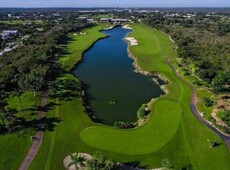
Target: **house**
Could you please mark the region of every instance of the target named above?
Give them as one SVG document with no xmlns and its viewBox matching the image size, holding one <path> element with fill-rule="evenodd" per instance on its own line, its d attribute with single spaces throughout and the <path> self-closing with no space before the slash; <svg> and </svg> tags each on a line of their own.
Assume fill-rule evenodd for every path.
<svg viewBox="0 0 230 170">
<path fill-rule="evenodd" d="M 128 19 L 120 19 L 106 18 L 101 18 L 100 21 L 102 23 L 109 23 L 110 22 L 115 24 L 119 24 L 123 22 L 130 22 L 130 20 Z"/>
<path fill-rule="evenodd" d="M 88 20 L 87 18 L 87 22 L 92 23 L 94 23 L 94 19 L 89 18 Z"/>
<path fill-rule="evenodd" d="M 36 28 L 36 30 L 40 32 L 44 31 L 44 28 Z"/>
<path fill-rule="evenodd" d="M 14 36 L 18 34 L 18 30 L 4 30 L 1 35 L 1 38 L 5 40 L 9 38 L 10 36 Z"/>
<path fill-rule="evenodd" d="M 129 19 L 112 19 L 111 22 L 129 22 Z"/>
<path fill-rule="evenodd" d="M 117 24 L 130 22 L 130 20 L 128 19 L 111 19 L 111 21 L 113 24 Z"/>
<path fill-rule="evenodd" d="M 80 20 L 85 20 L 89 18 L 85 16 L 84 16 L 79 17 Z"/>
<path fill-rule="evenodd" d="M 100 21 L 102 23 L 109 23 L 111 20 L 111 18 L 101 18 Z"/>
</svg>

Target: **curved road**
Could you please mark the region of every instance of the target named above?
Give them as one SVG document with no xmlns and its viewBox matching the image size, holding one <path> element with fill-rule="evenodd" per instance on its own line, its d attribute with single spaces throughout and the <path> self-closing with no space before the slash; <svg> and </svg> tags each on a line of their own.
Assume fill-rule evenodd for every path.
<svg viewBox="0 0 230 170">
<path fill-rule="evenodd" d="M 192 112 L 200 122 L 201 122 L 208 127 L 218 135 L 225 143 L 230 150 L 230 136 L 227 136 L 222 133 L 214 127 L 201 116 L 196 106 L 196 97 L 197 99 L 196 89 L 181 76 L 170 62 L 170 57 L 167 57 L 166 62 L 171 68 L 178 78 L 182 80 L 182 81 L 186 83 L 187 86 L 191 89 L 192 93 L 191 99 L 190 102 L 190 107 L 192 111 Z"/>
<path fill-rule="evenodd" d="M 43 131 L 41 130 L 36 132 L 35 137 L 33 137 L 33 142 L 31 146 L 28 151 L 26 156 L 22 162 L 18 170 L 26 170 L 30 167 L 29 166 L 35 157 L 37 153 L 42 142 L 43 136 Z M 46 94 L 42 97 L 41 102 L 39 106 L 39 110 L 37 114 L 38 120 L 40 120 L 44 117 L 44 113 L 43 109 L 46 104 L 47 99 L 47 95 L 49 94 Z"/>
</svg>

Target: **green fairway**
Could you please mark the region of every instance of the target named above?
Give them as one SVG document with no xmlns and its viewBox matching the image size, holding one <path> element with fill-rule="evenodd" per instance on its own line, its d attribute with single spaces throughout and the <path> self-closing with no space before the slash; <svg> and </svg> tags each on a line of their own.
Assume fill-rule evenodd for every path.
<svg viewBox="0 0 230 170">
<path fill-rule="evenodd" d="M 166 76 L 171 83 L 167 86 L 169 93 L 153 102 L 151 106 L 152 110 L 147 119 L 146 124 L 135 129 L 125 130 L 118 130 L 104 125 L 92 123 L 84 111 L 81 98 L 76 96 L 71 100 L 49 99 L 59 104 L 53 110 L 49 112 L 49 116 L 54 116 L 59 118 L 61 122 L 57 124 L 54 132 L 45 132 L 43 141 L 39 151 L 30 168 L 31 170 L 36 169 L 62 169 L 62 160 L 69 154 L 77 151 L 86 152 L 92 154 L 97 150 L 101 150 L 113 160 L 121 162 L 136 161 L 140 161 L 142 165 L 146 165 L 152 168 L 156 168 L 161 166 L 161 161 L 167 157 L 176 169 L 180 169 L 186 165 L 192 165 L 193 169 L 206 169 L 213 170 L 220 169 L 227 170 L 230 166 L 230 155 L 228 150 L 220 138 L 209 129 L 198 121 L 192 113 L 189 107 L 191 92 L 188 86 L 176 77 L 165 61 L 169 55 L 171 58 L 170 62 L 175 63 L 176 55 L 173 48 L 174 46 L 167 36 L 156 30 L 140 24 L 132 24 L 134 31 L 128 35 L 136 38 L 138 42 L 139 46 L 130 46 L 130 52 L 135 56 L 138 66 L 145 71 L 152 72 L 157 72 Z M 86 35 L 73 34 L 69 35 L 71 39 L 67 47 L 68 54 L 61 58 L 60 62 L 66 70 L 70 70 L 75 64 L 81 60 L 83 52 L 89 48 L 97 39 L 105 37 L 99 30 L 105 26 L 100 25 L 83 31 Z M 221 143 L 219 146 L 211 149 L 206 139 L 211 139 Z M 78 80 L 69 73 L 60 78 L 66 80 L 73 80 L 77 84 Z"/>
<path fill-rule="evenodd" d="M 67 49 L 68 55 L 62 56 L 60 60 L 61 63 L 63 67 L 64 68 L 68 70 L 73 68 L 82 58 L 82 56 L 83 52 L 87 49 L 97 40 L 105 37 L 105 34 L 104 34 L 98 31 L 106 27 L 106 25 L 102 25 L 95 27 L 86 29 L 83 31 L 82 32 L 86 33 L 85 35 L 81 35 L 80 33 L 73 34 L 69 34 L 70 42 L 67 47 Z"/>
</svg>

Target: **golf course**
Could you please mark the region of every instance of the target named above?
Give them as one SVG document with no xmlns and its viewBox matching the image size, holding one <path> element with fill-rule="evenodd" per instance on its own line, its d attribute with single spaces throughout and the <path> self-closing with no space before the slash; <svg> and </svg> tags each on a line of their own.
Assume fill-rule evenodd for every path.
<svg viewBox="0 0 230 170">
<path fill-rule="evenodd" d="M 128 162 L 139 161 L 140 165 L 149 168 L 160 168 L 162 160 L 168 159 L 175 169 L 181 169 L 188 166 L 194 169 L 205 170 L 203 169 L 214 170 L 220 169 L 227 170 L 230 166 L 230 152 L 223 140 L 215 133 L 197 119 L 192 112 L 190 106 L 192 91 L 185 82 L 178 78 L 166 61 L 169 56 L 170 62 L 176 68 L 176 60 L 177 56 L 175 50 L 176 45 L 171 41 L 167 35 L 157 30 L 142 24 L 130 24 L 132 30 L 127 36 L 136 38 L 138 45 L 133 46 L 128 42 L 129 53 L 133 60 L 136 69 L 146 72 L 159 74 L 167 79 L 169 83 L 166 85 L 167 93 L 160 97 L 149 103 L 151 111 L 142 125 L 133 129 L 121 130 L 102 124 L 93 122 L 85 112 L 83 104 L 83 100 L 80 95 L 76 95 L 70 96 L 70 99 L 66 100 L 57 96 L 53 97 L 48 97 L 48 103 L 55 103 L 54 107 L 46 113 L 46 117 L 55 117 L 61 121 L 56 124 L 54 131 L 50 131 L 44 132 L 43 140 L 38 152 L 29 169 L 63 169 L 62 163 L 64 158 L 71 153 L 80 152 L 88 153 L 93 155 L 96 151 L 100 151 L 107 155 L 111 160 L 119 162 Z M 71 40 L 68 44 L 63 46 L 67 53 L 60 57 L 59 62 L 67 73 L 58 78 L 57 82 L 63 82 L 63 86 L 58 89 L 58 94 L 64 94 L 71 89 L 73 95 L 77 89 L 77 85 L 81 84 L 77 78 L 73 76 L 71 71 L 78 63 L 82 61 L 85 51 L 90 49 L 100 39 L 106 38 L 108 36 L 99 31 L 109 26 L 105 24 L 99 24 L 99 25 L 83 30 L 84 35 L 75 34 L 71 33 L 68 35 Z M 207 140 L 212 140 L 219 144 L 218 146 L 211 148 Z"/>
</svg>

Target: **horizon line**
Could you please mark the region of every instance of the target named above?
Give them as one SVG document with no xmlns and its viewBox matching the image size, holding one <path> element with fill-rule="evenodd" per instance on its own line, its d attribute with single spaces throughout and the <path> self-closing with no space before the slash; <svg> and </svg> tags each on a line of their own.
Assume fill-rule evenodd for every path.
<svg viewBox="0 0 230 170">
<path fill-rule="evenodd" d="M 223 7 L 225 6 L 221 7 L 223 6 L 215 7 L 207 7 L 193 6 L 189 7 L 189 6 L 180 7 L 174 6 L 176 7 L 54 7 L 56 6 L 48 7 L 41 7 L 43 6 L 39 7 L 1 7 L 0 5 L 0 8 L 21 8 L 19 9 L 28 8 L 70 8 L 74 9 L 89 8 L 147 8 L 145 9 L 154 8 L 230 8 L 230 7 Z"/>
</svg>

